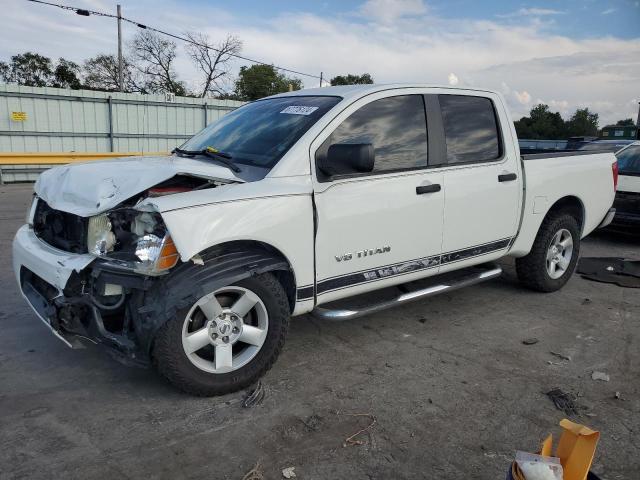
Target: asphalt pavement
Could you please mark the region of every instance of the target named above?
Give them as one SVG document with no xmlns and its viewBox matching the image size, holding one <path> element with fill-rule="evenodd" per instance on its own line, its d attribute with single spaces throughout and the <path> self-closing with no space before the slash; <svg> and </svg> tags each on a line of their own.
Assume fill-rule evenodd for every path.
<svg viewBox="0 0 640 480">
<path fill-rule="evenodd" d="M 521 289 L 516 280 L 511 262 L 506 261 L 503 278 L 341 324 L 320 322 L 308 316 L 295 318 L 283 353 L 264 379 L 265 399 L 252 409 L 241 407 L 247 391 L 216 398 L 193 398 L 175 390 L 152 371 L 119 365 L 97 347 L 72 351 L 54 337 L 38 320 L 20 296 L 11 267 L 11 242 L 16 229 L 24 222 L 32 185 L 0 186 L 0 479 L 103 478 L 178 478 L 239 479 L 254 467 L 267 479 L 280 479 L 284 468 L 293 467 L 297 479 L 502 479 L 517 449 L 534 452 L 547 433 L 560 434 L 559 421 L 566 417 L 545 394 L 556 387 L 574 396 L 580 414 L 570 418 L 602 432 L 592 469 L 604 479 L 639 479 L 640 466 L 640 290 L 592 282 L 575 275 L 563 290 L 547 295 Z M 583 241 L 583 256 L 622 256 L 640 259 L 640 237 L 600 232 Z M 607 373 L 610 381 L 592 380 L 593 371 Z M 522 340 L 536 338 L 538 342 L 527 346 Z M 364 433 L 346 441 L 362 428 Z"/>
</svg>

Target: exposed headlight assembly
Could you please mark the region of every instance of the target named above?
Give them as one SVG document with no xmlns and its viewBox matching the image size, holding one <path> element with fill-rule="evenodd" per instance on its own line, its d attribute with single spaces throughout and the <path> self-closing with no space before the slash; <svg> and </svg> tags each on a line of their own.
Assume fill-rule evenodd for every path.
<svg viewBox="0 0 640 480">
<path fill-rule="evenodd" d="M 112 251 L 113 251 L 116 241 L 115 235 L 112 231 L 112 225 L 110 219 L 106 214 L 101 214 L 103 215 L 94 216 L 89 219 L 87 234 L 87 248 L 88 252 L 97 255 L 104 255 Z"/>
<path fill-rule="evenodd" d="M 119 267 L 128 269 L 142 274 L 153 275 L 161 274 L 174 266 L 179 261 L 179 254 L 159 215 L 154 213 L 142 212 L 131 209 L 123 209 L 96 216 L 90 218 L 88 223 L 87 242 L 87 249 L 90 253 L 103 257 Z"/>
<path fill-rule="evenodd" d="M 171 238 L 167 233 L 163 239 L 157 236 L 152 234 L 141 236 L 137 241 L 135 253 L 141 264 L 142 264 L 138 270 L 142 269 L 151 272 L 159 272 L 167 270 L 175 265 L 179 259 L 179 255 L 175 246 Z"/>
</svg>

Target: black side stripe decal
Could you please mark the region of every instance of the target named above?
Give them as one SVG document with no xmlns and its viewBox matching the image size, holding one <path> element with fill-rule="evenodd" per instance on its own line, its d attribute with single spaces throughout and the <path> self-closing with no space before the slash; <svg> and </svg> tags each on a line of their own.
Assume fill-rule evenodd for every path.
<svg viewBox="0 0 640 480">
<path fill-rule="evenodd" d="M 512 238 L 508 238 L 486 244 L 465 249 L 449 253 L 443 254 L 441 258 L 441 264 L 451 263 L 473 257 L 479 256 L 488 253 L 506 248 L 509 244 Z"/>
<path fill-rule="evenodd" d="M 421 270 L 431 269 L 443 264 L 450 264 L 504 249 L 508 247 L 512 239 L 507 238 L 439 255 L 417 259 L 367 270 L 334 277 L 317 282 L 317 295 L 383 279 L 402 275 Z M 301 297 L 298 292 L 298 300 L 308 297 Z M 311 285 L 310 289 L 312 297 L 313 289 Z"/>
<path fill-rule="evenodd" d="M 301 301 L 311 299 L 314 297 L 314 285 L 307 285 L 309 286 L 304 286 L 297 289 L 296 295 L 296 299 L 297 301 Z"/>
<path fill-rule="evenodd" d="M 386 266 L 362 272 L 354 273 L 343 276 L 328 279 L 318 283 L 317 292 L 319 294 L 352 286 L 376 281 L 384 278 L 388 278 L 426 269 L 437 267 L 440 261 L 440 256 L 433 256 Z"/>
</svg>

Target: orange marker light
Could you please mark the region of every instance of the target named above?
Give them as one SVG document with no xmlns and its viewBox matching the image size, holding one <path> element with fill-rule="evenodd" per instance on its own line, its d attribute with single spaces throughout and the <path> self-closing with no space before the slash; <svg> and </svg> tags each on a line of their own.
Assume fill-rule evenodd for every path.
<svg viewBox="0 0 640 480">
<path fill-rule="evenodd" d="M 156 270 L 160 271 L 172 268 L 178 261 L 180 256 L 176 248 L 174 243 L 169 235 L 165 239 L 161 250 L 160 255 L 156 263 Z"/>
</svg>

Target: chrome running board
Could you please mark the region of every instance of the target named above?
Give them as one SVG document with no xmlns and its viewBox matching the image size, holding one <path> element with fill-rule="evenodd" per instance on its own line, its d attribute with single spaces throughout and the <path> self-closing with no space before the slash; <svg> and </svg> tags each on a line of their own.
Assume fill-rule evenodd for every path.
<svg viewBox="0 0 640 480">
<path fill-rule="evenodd" d="M 329 303 L 324 306 L 316 307 L 310 314 L 321 320 L 340 321 L 349 320 L 407 303 L 422 299 L 487 281 L 500 276 L 503 270 L 498 266 L 492 265 L 484 265 L 442 275 L 422 280 L 432 282 L 429 286 L 412 291 L 402 293 L 391 299 L 360 307 L 331 307 L 332 303 L 344 305 L 347 299 Z"/>
</svg>

